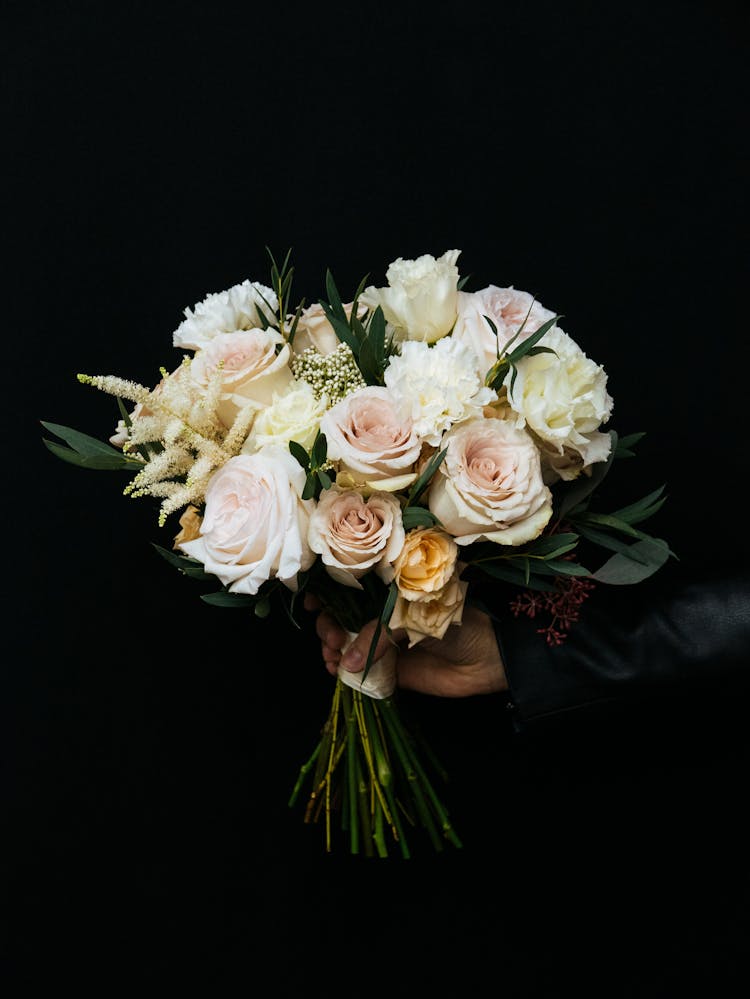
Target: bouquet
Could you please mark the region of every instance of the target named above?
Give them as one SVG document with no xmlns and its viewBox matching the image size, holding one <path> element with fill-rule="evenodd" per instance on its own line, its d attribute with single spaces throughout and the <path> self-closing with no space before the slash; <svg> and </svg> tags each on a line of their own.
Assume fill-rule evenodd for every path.
<svg viewBox="0 0 750 999">
<path fill-rule="evenodd" d="M 563 640 L 592 585 L 637 583 L 657 570 L 671 554 L 668 544 L 640 527 L 664 503 L 663 486 L 610 511 L 596 507 L 597 490 L 616 459 L 632 456 L 640 433 L 622 437 L 607 427 L 613 405 L 605 372 L 560 325 L 560 316 L 512 285 L 469 291 L 457 265 L 460 250 L 392 261 L 382 287 L 363 281 L 345 301 L 328 269 L 323 299 L 293 301 L 290 252 L 280 265 L 269 250 L 269 283 L 246 280 L 186 308 L 171 337 L 179 356 L 148 386 L 114 375 L 78 375 L 78 380 L 116 398 L 120 414 L 106 441 L 48 421 L 45 445 L 59 458 L 88 469 L 124 470 L 129 476 L 125 495 L 155 499 L 159 528 L 175 520 L 168 545 L 153 545 L 181 574 L 216 584 L 202 599 L 219 607 L 243 607 L 260 620 L 282 607 L 291 627 L 299 627 L 297 608 L 307 592 L 354 636 L 366 622 L 377 622 L 364 671 L 339 673 L 319 739 L 290 782 L 289 805 L 304 807 L 305 821 L 321 823 L 328 852 L 339 837 L 353 854 L 410 857 L 414 836 L 423 836 L 438 850 L 462 844 L 439 790 L 444 770 L 402 716 L 397 694 L 397 652 L 373 659 L 381 632 L 405 634 L 409 647 L 460 626 L 466 602 L 478 600 L 478 580 L 513 587 L 513 614 L 549 612 L 550 622 L 540 630 L 553 645 Z"/>
</svg>

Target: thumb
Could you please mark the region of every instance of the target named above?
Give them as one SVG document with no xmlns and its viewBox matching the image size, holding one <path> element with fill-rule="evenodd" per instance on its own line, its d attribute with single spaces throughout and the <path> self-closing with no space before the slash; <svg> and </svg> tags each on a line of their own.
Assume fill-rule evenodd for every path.
<svg viewBox="0 0 750 999">
<path fill-rule="evenodd" d="M 341 667 L 350 672 L 359 672 L 363 670 L 366 664 L 371 644 L 378 622 L 373 620 L 364 625 L 360 631 L 351 642 L 342 655 L 340 662 Z M 381 627 L 380 633 L 372 657 L 372 662 L 378 661 L 399 639 L 404 632 L 394 631 L 390 636 L 385 627 Z"/>
</svg>

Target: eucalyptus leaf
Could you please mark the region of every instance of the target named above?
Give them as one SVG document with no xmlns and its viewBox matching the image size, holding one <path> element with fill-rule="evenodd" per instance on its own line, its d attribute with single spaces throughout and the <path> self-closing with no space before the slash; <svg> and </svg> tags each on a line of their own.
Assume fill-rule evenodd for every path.
<svg viewBox="0 0 750 999">
<path fill-rule="evenodd" d="M 201 599 L 208 604 L 219 607 L 234 608 L 243 608 L 251 606 L 256 603 L 256 598 L 252 596 L 248 595 L 232 593 L 227 591 L 217 591 L 217 592 L 201 595 Z"/>
<path fill-rule="evenodd" d="M 554 490 L 555 519 L 559 521 L 563 519 L 599 486 L 611 468 L 617 445 L 617 434 L 616 430 L 610 430 L 609 434 L 611 443 L 609 455 L 605 461 L 594 464 L 591 469 L 590 474 L 581 474 L 572 482 L 558 485 Z"/>
<path fill-rule="evenodd" d="M 638 540 L 632 547 L 632 556 L 626 553 L 617 553 L 612 556 L 597 570 L 592 573 L 592 578 L 602 583 L 613 585 L 631 585 L 639 582 L 655 573 L 666 561 L 670 554 L 669 546 L 661 539 L 652 538 L 648 540 Z"/>
<path fill-rule="evenodd" d="M 179 554 L 152 542 L 152 547 L 169 563 L 187 576 L 198 579 L 204 579 L 215 578 L 212 574 L 206 573 L 201 562 L 189 556 Z"/>
<path fill-rule="evenodd" d="M 580 531 L 582 536 L 591 543 L 612 551 L 626 553 L 637 561 L 643 561 L 646 565 L 646 560 L 638 556 L 637 552 L 633 552 L 634 545 L 605 532 L 601 531 L 585 526 L 580 526 Z"/>
<path fill-rule="evenodd" d="M 125 462 L 130 470 L 136 470 L 142 463 L 126 456 L 120 451 L 109 444 L 64 425 L 41 421 L 40 422 L 43 427 L 63 440 L 79 455 L 83 458 L 95 459 L 99 458 L 110 459 L 118 459 L 118 464 L 106 464 L 98 465 L 88 464 L 84 467 L 123 467 Z"/>
<path fill-rule="evenodd" d="M 50 452 L 60 459 L 78 467 L 96 470 L 119 471 L 127 471 L 134 473 L 137 469 L 132 461 L 127 461 L 117 453 L 112 457 L 104 455 L 100 456 L 85 456 L 71 449 L 42 438 L 44 444 Z"/>
</svg>

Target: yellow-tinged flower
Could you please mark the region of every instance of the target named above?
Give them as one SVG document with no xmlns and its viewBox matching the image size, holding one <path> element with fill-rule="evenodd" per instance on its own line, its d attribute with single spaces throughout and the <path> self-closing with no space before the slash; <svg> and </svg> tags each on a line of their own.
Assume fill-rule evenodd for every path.
<svg viewBox="0 0 750 999">
<path fill-rule="evenodd" d="M 191 541 L 199 537 L 202 520 L 202 516 L 196 506 L 190 504 L 184 511 L 180 517 L 179 522 L 181 529 L 174 539 L 173 548 L 178 549 L 183 542 Z"/>
</svg>

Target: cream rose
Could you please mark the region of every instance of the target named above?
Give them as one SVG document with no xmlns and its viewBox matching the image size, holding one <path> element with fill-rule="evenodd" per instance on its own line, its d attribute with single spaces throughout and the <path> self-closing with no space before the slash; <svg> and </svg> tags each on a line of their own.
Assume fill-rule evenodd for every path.
<svg viewBox="0 0 750 999">
<path fill-rule="evenodd" d="M 407 632 L 409 648 L 413 646 L 426 637 L 442 639 L 451 624 L 461 625 L 468 583 L 459 579 L 458 569 L 443 588 L 430 600 L 407 600 L 399 596 L 397 600 L 388 625 L 392 630 L 403 629 Z"/>
<path fill-rule="evenodd" d="M 224 426 L 231 427 L 237 414 L 252 400 L 260 409 L 272 403 L 274 393 L 280 393 L 291 384 L 293 377 L 289 364 L 290 348 L 278 331 L 257 329 L 225 334 L 210 341 L 206 347 L 197 352 L 190 367 L 191 378 L 205 393 L 217 371 L 221 370 L 222 388 L 217 414 Z"/>
<path fill-rule="evenodd" d="M 598 429 L 610 418 L 613 401 L 607 390 L 607 375 L 603 368 L 588 357 L 571 337 L 558 327 L 553 327 L 541 341 L 554 352 L 522 357 L 517 364 L 517 373 L 512 392 L 510 372 L 504 383 L 510 404 L 516 415 L 516 425 L 531 430 L 540 443 L 547 481 L 575 479 L 582 470 L 608 457 L 611 445 L 610 435 Z"/>
<path fill-rule="evenodd" d="M 309 520 L 314 508 L 314 501 L 301 499 L 306 477 L 303 469 L 288 451 L 281 447 L 274 446 L 252 455 L 239 455 L 229 459 L 211 478 L 206 489 L 204 512 L 198 539 L 180 543 L 181 550 L 203 563 L 206 571 L 217 576 L 231 592 L 255 595 L 265 581 L 276 578 L 291 590 L 296 592 L 298 573 L 309 568 L 315 557 L 307 541 Z"/>
<path fill-rule="evenodd" d="M 456 263 L 461 250 L 449 250 L 439 258 L 426 254 L 412 260 L 398 259 L 390 264 L 386 273 L 387 287 L 368 286 L 360 297 L 362 304 L 372 310 L 380 305 L 386 320 L 393 328 L 397 339 L 418 340 L 433 343 L 450 332 L 456 319 L 459 274 Z"/>
<path fill-rule="evenodd" d="M 259 412 L 255 419 L 251 430 L 240 452 L 250 454 L 272 444 L 287 446 L 290 440 L 294 440 L 307 450 L 311 449 L 317 434 L 321 419 L 326 410 L 327 398 L 324 394 L 319 400 L 309 383 L 295 380 L 283 394 L 274 394 L 272 404 Z"/>
<path fill-rule="evenodd" d="M 388 491 L 407 486 L 414 476 L 414 466 L 420 455 L 421 441 L 415 431 L 411 418 L 403 413 L 396 398 L 385 386 L 367 386 L 348 395 L 325 413 L 321 420 L 320 429 L 327 439 L 328 458 L 338 465 L 347 482 L 378 485 L 390 480 Z"/>
<path fill-rule="evenodd" d="M 404 535 L 400 503 L 391 493 L 375 492 L 366 498 L 360 493 L 353 490 L 341 490 L 335 486 L 321 493 L 317 506 L 310 519 L 308 531 L 308 541 L 312 550 L 320 555 L 329 575 L 344 586 L 361 589 L 360 577 L 371 570 L 384 574 L 384 570 L 398 555 L 403 545 Z"/>
<path fill-rule="evenodd" d="M 224 291 L 207 295 L 205 299 L 193 307 L 184 309 L 185 318 L 173 333 L 173 343 L 176 348 L 202 349 L 218 335 L 237 331 L 264 327 L 258 312 L 263 314 L 267 324 L 274 326 L 279 322 L 276 316 L 278 300 L 272 289 L 259 283 L 247 280 Z"/>
<path fill-rule="evenodd" d="M 457 317 L 451 338 L 470 347 L 479 360 L 483 378 L 496 361 L 498 356 L 523 325 L 521 336 L 513 343 L 514 348 L 547 321 L 554 318 L 555 314 L 541 305 L 528 292 L 491 285 L 475 293 L 459 292 L 457 298 Z M 484 316 L 491 319 L 497 330 L 496 335 Z"/>
<path fill-rule="evenodd" d="M 428 497 L 428 508 L 461 546 L 482 539 L 513 546 L 530 541 L 539 535 L 552 515 L 551 492 L 543 480 L 540 455 L 533 438 L 529 432 L 501 419 L 477 419 L 453 428 L 442 440 L 447 453 L 431 484 Z"/>
</svg>

